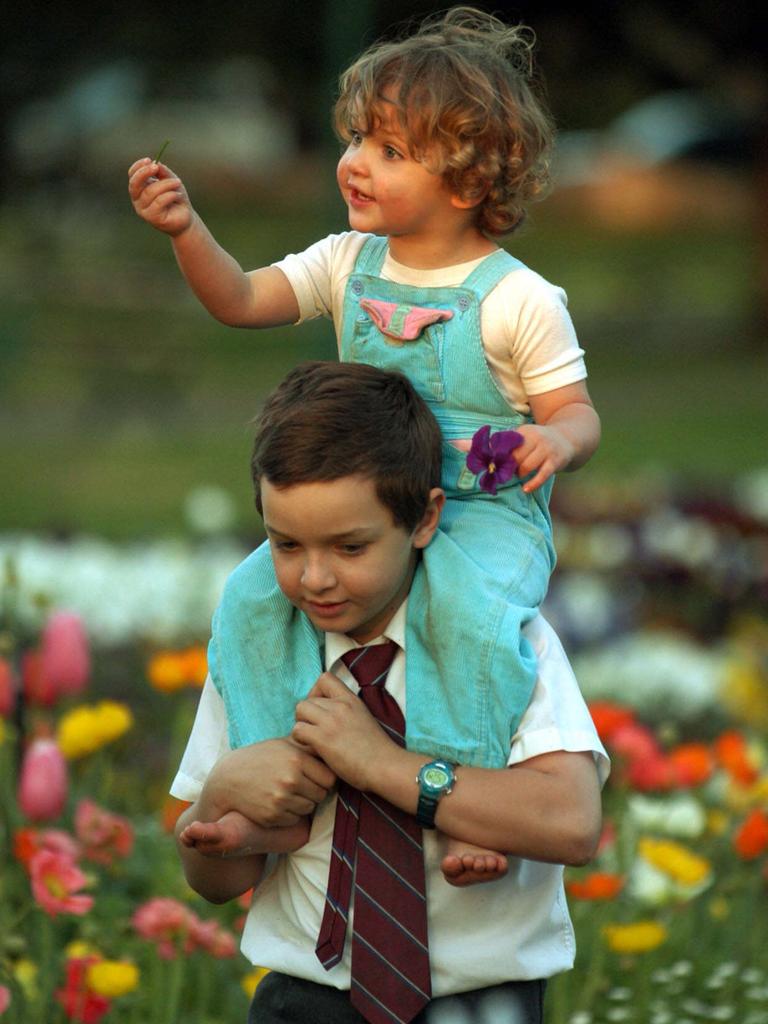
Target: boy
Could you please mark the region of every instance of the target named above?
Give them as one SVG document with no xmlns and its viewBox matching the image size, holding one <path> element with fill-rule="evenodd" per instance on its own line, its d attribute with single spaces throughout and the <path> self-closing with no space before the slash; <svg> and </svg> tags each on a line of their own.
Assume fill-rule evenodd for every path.
<svg viewBox="0 0 768 1024">
<path fill-rule="evenodd" d="M 233 601 L 246 599 L 254 555 L 233 573 L 214 623 L 211 668 L 217 688 L 207 681 L 189 743 L 171 792 L 194 803 L 179 819 L 177 834 L 184 871 L 194 890 L 218 903 L 255 888 L 241 947 L 251 961 L 273 970 L 255 992 L 251 1022 L 304 1021 L 320 1024 L 368 1021 L 424 1021 L 450 997 L 472 1016 L 487 997 L 503 997 L 518 1009 L 514 1020 L 540 1022 L 544 979 L 573 965 L 573 936 L 562 889 L 562 864 L 583 864 L 593 855 L 600 827 L 599 786 L 608 769 L 603 750 L 556 637 L 539 616 L 525 628 L 538 657 L 538 682 L 509 752 L 509 770 L 434 764 L 430 747 L 403 747 L 371 713 L 368 683 L 360 681 L 362 700 L 355 696 L 354 659 L 374 652 L 383 638 L 399 645 L 384 686 L 408 720 L 410 701 L 405 691 L 405 644 L 408 595 L 419 579 L 421 555 L 434 540 L 444 498 L 439 487 L 441 434 L 431 414 L 403 376 L 364 365 L 314 363 L 293 370 L 268 401 L 261 419 L 252 460 L 256 499 L 264 518 L 277 584 L 302 622 L 318 630 L 326 670 L 296 698 L 290 736 L 275 730 L 284 696 L 266 688 L 255 657 L 251 706 L 221 674 L 221 641 L 246 649 L 249 641 Z M 341 950 L 324 958 L 320 930 L 340 899 L 330 893 L 341 815 L 351 793 L 406 826 L 416 812 L 422 824 L 428 943 L 416 937 L 413 955 L 428 944 L 427 979 L 396 988 L 411 964 L 386 977 L 394 939 L 376 951 L 376 933 L 390 926 L 382 919 L 368 936 L 358 935 L 372 904 L 386 901 L 391 891 L 369 893 L 355 877 L 353 941 L 344 943 L 346 907 L 342 906 Z M 446 854 L 447 838 L 509 854 L 508 872 L 491 886 L 461 889 L 444 883 L 465 873 L 462 858 Z M 236 811 L 254 822 L 250 845 L 223 859 L 204 853 L 205 825 L 231 820 Z M 255 742 L 240 744 L 242 708 L 270 723 Z M 390 907 L 385 916 L 395 931 L 417 931 L 421 924 L 403 924 Z M 402 876 L 398 854 L 388 853 L 381 863 Z M 408 840 L 421 861 L 421 828 Z M 346 857 L 361 873 L 361 848 Z M 240 637 L 225 628 L 233 615 L 241 625 Z M 336 779 L 343 801 L 330 793 Z"/>
</svg>

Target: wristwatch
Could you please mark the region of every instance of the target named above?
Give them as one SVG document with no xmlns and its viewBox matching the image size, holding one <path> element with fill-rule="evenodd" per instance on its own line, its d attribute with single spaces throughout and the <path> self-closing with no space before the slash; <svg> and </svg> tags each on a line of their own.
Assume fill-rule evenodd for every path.
<svg viewBox="0 0 768 1024">
<path fill-rule="evenodd" d="M 419 795 L 416 816 L 416 820 L 421 827 L 427 829 L 435 829 L 435 818 L 438 802 L 443 796 L 451 793 L 456 780 L 456 774 L 453 766 L 444 760 L 434 760 L 423 765 L 419 772 L 416 780 L 419 786 Z"/>
</svg>

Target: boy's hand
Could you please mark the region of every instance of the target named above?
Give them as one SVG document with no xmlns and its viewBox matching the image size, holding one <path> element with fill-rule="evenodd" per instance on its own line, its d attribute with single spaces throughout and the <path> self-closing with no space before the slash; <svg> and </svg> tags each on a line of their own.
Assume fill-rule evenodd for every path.
<svg viewBox="0 0 768 1024">
<path fill-rule="evenodd" d="M 134 163 L 129 169 L 129 194 L 136 213 L 155 228 L 172 236 L 178 236 L 190 226 L 194 214 L 183 182 L 166 165 L 157 163 L 149 158 L 142 158 Z"/>
<path fill-rule="evenodd" d="M 288 738 L 263 741 L 233 750 L 219 760 L 209 775 L 203 791 L 205 795 L 205 817 L 218 818 L 229 811 L 238 811 L 257 825 L 269 827 L 295 825 L 301 818 L 313 813 L 318 803 L 324 799 L 336 780 L 335 774 L 312 753 L 299 747 Z"/>
<path fill-rule="evenodd" d="M 306 699 L 298 703 L 296 709 L 296 723 L 291 734 L 298 743 L 312 750 L 339 777 L 360 790 L 371 789 L 371 774 L 381 759 L 390 756 L 393 748 L 399 749 L 368 710 L 362 700 L 355 694 L 335 675 L 325 671 L 319 678 Z"/>
<path fill-rule="evenodd" d="M 521 487 L 525 493 L 530 493 L 538 488 L 555 473 L 569 466 L 573 459 L 575 452 L 574 446 L 562 432 L 553 426 L 525 424 L 514 429 L 525 438 L 523 444 L 514 450 L 514 454 L 518 464 L 518 476 L 523 478 L 534 472 L 536 474 Z"/>
</svg>

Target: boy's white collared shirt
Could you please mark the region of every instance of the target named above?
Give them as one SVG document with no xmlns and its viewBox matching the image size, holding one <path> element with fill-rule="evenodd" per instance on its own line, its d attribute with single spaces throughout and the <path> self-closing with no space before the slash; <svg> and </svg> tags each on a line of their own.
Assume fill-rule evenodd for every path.
<svg viewBox="0 0 768 1024">
<path fill-rule="evenodd" d="M 445 883 L 439 868 L 446 842 L 438 832 L 426 832 L 424 838 L 433 994 L 441 996 L 515 980 L 548 977 L 572 966 L 575 946 L 559 866 L 510 857 L 508 876 L 494 883 L 458 889 Z M 331 796 L 317 807 L 308 844 L 292 855 L 272 859 L 271 870 L 255 894 L 242 939 L 242 951 L 253 964 L 340 988 L 349 988 L 349 940 L 341 964 L 326 973 L 315 956 L 314 947 L 323 911 L 336 799 Z M 602 783 L 608 774 L 608 760 L 557 636 L 540 615 L 525 628 L 538 657 L 539 673 L 534 695 L 510 747 L 510 765 L 554 750 L 593 751 Z M 171 792 L 182 800 L 196 800 L 209 769 L 229 748 L 223 702 L 209 678 L 202 693 L 196 720 Z M 405 698 L 405 628 L 406 602 L 402 604 L 382 636 L 400 645 L 385 685 L 404 711 Z M 355 691 L 358 686 L 339 658 L 357 644 L 345 635 L 327 633 L 324 665 Z"/>
</svg>

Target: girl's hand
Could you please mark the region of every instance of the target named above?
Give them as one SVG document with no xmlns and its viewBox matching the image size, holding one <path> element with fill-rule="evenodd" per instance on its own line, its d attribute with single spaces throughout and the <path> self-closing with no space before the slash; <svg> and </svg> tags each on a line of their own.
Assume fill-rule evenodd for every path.
<svg viewBox="0 0 768 1024">
<path fill-rule="evenodd" d="M 351 692 L 337 676 L 327 672 L 321 675 L 306 699 L 296 705 L 296 723 L 291 734 L 294 740 L 312 751 L 338 776 L 351 785 L 363 791 L 371 789 L 376 768 L 400 748 L 390 739 L 359 697 Z"/>
<path fill-rule="evenodd" d="M 555 473 L 568 467 L 574 458 L 575 451 L 574 446 L 568 438 L 554 426 L 528 424 L 514 428 L 524 437 L 524 443 L 513 451 L 518 463 L 518 476 L 523 478 L 534 472 L 535 475 L 522 486 L 524 493 L 530 493 L 538 488 Z"/>
<path fill-rule="evenodd" d="M 143 219 L 157 229 L 174 237 L 179 235 L 190 226 L 193 216 L 193 211 L 185 188 L 180 179 L 164 164 L 155 162 L 149 158 L 142 158 L 134 163 L 129 169 L 129 194 L 136 213 Z"/>
</svg>

